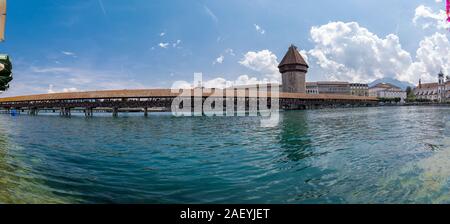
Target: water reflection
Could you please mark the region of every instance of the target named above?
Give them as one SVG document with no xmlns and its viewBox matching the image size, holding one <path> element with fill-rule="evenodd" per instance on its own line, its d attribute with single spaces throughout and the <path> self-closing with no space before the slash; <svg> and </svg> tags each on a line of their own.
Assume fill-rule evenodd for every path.
<svg viewBox="0 0 450 224">
<path fill-rule="evenodd" d="M 310 133 L 308 125 L 308 117 L 306 112 L 289 112 L 289 111 L 282 114 L 280 122 L 280 145 L 289 160 L 294 161 L 299 161 L 304 159 L 315 155 L 314 150 L 311 144 L 311 140 Z"/>
</svg>

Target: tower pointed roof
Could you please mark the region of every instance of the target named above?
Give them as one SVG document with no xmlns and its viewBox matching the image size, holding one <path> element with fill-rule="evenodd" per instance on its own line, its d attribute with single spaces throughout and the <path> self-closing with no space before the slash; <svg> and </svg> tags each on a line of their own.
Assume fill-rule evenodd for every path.
<svg viewBox="0 0 450 224">
<path fill-rule="evenodd" d="M 278 67 L 280 67 L 286 65 L 301 65 L 305 66 L 309 68 L 308 64 L 306 62 L 299 52 L 298 51 L 296 46 L 292 45 L 291 45 L 288 50 L 286 54 L 283 58 L 281 62 Z"/>
</svg>

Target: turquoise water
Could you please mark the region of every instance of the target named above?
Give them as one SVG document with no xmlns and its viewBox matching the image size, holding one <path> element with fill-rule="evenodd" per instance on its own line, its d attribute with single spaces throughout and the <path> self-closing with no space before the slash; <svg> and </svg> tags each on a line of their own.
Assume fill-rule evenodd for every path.
<svg viewBox="0 0 450 224">
<path fill-rule="evenodd" d="M 26 115 L 15 117 L 0 115 L 0 203 L 7 203 L 450 203 L 450 136 L 448 118 L 450 107 L 381 107 L 367 108 L 281 112 L 279 125 L 269 128 L 262 128 L 258 117 L 190 117 L 178 118 L 165 114 L 154 114 L 147 118 L 132 115 L 115 118 L 100 116 L 87 119 L 81 116 L 69 118 L 45 115 L 32 117 Z"/>
</svg>

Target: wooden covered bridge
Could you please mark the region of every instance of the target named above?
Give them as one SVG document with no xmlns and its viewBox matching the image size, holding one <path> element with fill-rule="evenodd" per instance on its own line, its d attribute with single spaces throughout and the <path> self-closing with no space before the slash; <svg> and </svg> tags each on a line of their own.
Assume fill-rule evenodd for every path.
<svg viewBox="0 0 450 224">
<path fill-rule="evenodd" d="M 119 112 L 143 112 L 146 117 L 150 111 L 171 111 L 172 101 L 181 94 L 170 89 L 143 89 L 141 90 L 113 90 L 61 93 L 20 96 L 0 98 L 0 109 L 5 112 L 27 113 L 31 115 L 36 115 L 41 111 L 58 113 L 62 116 L 71 116 L 72 111 L 77 111 L 82 112 L 88 117 L 93 116 L 95 111 L 108 112 L 114 116 L 118 116 Z M 363 97 L 347 95 L 338 95 L 291 93 L 280 93 L 273 96 L 269 93 L 258 95 L 258 102 L 267 102 L 269 109 L 274 99 L 279 105 L 280 109 L 288 110 L 321 108 L 375 106 L 378 102 L 375 97 Z M 242 101 L 248 110 L 250 102 L 256 97 L 246 90 L 244 95 L 234 94 L 229 102 L 233 102 L 235 105 Z M 209 97 L 218 97 L 213 93 L 202 93 L 201 97 L 203 102 Z M 224 93 L 223 99 L 231 98 Z M 194 96 L 194 90 L 186 90 L 192 92 Z M 199 97 L 190 97 L 193 99 Z M 190 107 L 194 107 L 191 103 Z"/>
</svg>

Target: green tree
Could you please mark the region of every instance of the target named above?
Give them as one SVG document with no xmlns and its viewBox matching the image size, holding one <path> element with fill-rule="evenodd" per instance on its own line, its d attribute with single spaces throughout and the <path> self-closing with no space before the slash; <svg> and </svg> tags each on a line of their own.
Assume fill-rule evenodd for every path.
<svg viewBox="0 0 450 224">
<path fill-rule="evenodd" d="M 406 89 L 407 97 L 406 101 L 408 102 L 412 102 L 416 101 L 416 98 L 413 90 L 412 87 L 408 86 Z"/>
<path fill-rule="evenodd" d="M 414 91 L 413 90 L 409 85 L 406 89 L 407 95 L 407 97 L 414 97 Z"/>
</svg>

